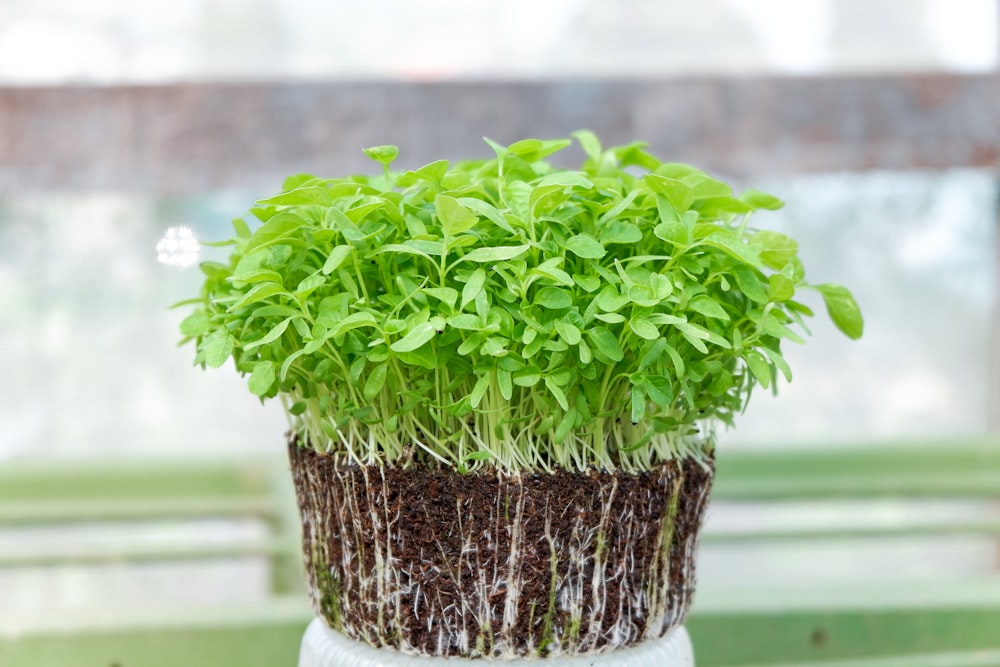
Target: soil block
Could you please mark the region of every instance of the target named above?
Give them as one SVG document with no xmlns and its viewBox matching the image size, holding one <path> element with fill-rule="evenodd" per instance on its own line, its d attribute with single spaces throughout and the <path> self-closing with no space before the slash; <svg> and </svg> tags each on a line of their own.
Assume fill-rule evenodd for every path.
<svg viewBox="0 0 1000 667">
<path fill-rule="evenodd" d="M 304 556 L 313 607 L 332 629 L 370 645 L 430 656 L 517 657 L 599 653 L 659 637 L 684 622 L 694 586 L 696 544 L 714 472 L 708 463 L 684 459 L 662 463 L 649 472 L 627 473 L 601 470 L 509 473 L 501 471 L 462 473 L 456 471 L 349 464 L 292 443 L 288 447 L 302 520 Z"/>
</svg>

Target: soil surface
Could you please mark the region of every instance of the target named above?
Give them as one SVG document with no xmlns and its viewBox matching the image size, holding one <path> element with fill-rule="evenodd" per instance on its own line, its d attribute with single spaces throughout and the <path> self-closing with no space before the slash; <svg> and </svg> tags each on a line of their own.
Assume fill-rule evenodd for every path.
<svg viewBox="0 0 1000 667">
<path fill-rule="evenodd" d="M 710 465 L 686 460 L 667 462 L 650 471 L 636 474 L 602 471 L 509 474 L 497 471 L 468 473 L 344 464 L 293 442 L 288 448 L 302 517 L 305 560 L 314 606 L 330 626 L 355 639 L 412 653 L 443 656 L 488 656 L 571 655 L 600 652 L 660 636 L 683 621 L 693 593 L 695 548 L 713 475 Z"/>
</svg>

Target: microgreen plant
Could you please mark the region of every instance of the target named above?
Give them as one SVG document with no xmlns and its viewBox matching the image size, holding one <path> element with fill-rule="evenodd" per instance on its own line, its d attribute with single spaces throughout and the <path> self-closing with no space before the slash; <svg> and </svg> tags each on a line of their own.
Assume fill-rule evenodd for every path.
<svg viewBox="0 0 1000 667">
<path fill-rule="evenodd" d="M 488 141 L 496 157 L 451 165 L 443 159 L 413 171 L 391 170 L 398 149 L 387 145 L 364 151 L 383 166 L 380 175 L 326 179 L 303 174 L 286 179 L 282 193 L 258 202 L 251 212 L 262 224 L 255 228 L 238 218 L 229 263 L 203 263 L 205 281 L 195 310 L 180 326 L 185 339 L 197 342 L 196 364 L 219 368 L 231 357 L 256 396 L 282 398 L 301 442 L 356 462 L 407 465 L 445 465 L 462 470 L 491 465 L 507 470 L 599 467 L 637 471 L 679 455 L 708 455 L 715 423 L 731 424 L 755 387 L 774 388 L 779 376 L 792 379 L 781 349 L 782 341 L 801 342 L 811 310 L 797 299 L 801 289 L 818 290 L 835 325 L 852 339 L 862 335 L 863 319 L 850 291 L 836 284 L 808 284 L 793 238 L 750 225 L 751 213 L 783 205 L 776 197 L 750 189 L 737 197 L 730 186 L 689 165 L 662 162 L 638 144 L 605 149 L 591 132 L 574 134 L 587 156 L 579 170 L 554 169 L 545 159 L 572 141 L 527 139 L 504 147 Z"/>
</svg>

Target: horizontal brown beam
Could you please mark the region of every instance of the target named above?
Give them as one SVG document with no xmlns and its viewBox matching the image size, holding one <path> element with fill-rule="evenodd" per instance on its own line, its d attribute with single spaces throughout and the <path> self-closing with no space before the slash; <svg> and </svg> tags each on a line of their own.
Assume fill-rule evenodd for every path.
<svg viewBox="0 0 1000 667">
<path fill-rule="evenodd" d="M 402 166 L 413 167 L 435 159 L 486 156 L 483 135 L 505 142 L 529 136 L 556 137 L 586 126 L 598 132 L 608 144 L 644 139 L 658 155 L 731 175 L 878 169 L 935 169 L 1000 166 L 1000 75 L 965 76 L 930 74 L 901 76 L 720 78 L 513 82 L 376 82 L 184 84 L 153 86 L 89 86 L 0 88 L 0 195 L 16 191 L 108 189 L 168 193 L 198 192 L 221 188 L 274 188 L 285 175 L 304 171 L 328 175 L 371 169 L 359 148 L 384 143 L 400 144 Z"/>
</svg>

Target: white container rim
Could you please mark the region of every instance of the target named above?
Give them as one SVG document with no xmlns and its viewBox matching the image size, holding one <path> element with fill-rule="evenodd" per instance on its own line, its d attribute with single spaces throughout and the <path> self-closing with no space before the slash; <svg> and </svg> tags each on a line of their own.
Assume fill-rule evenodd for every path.
<svg viewBox="0 0 1000 667">
<path fill-rule="evenodd" d="M 562 656 L 553 658 L 475 659 L 407 655 L 391 649 L 381 649 L 353 640 L 331 629 L 317 617 L 309 625 L 303 638 L 298 667 L 453 667 L 464 662 L 481 664 L 485 662 L 509 664 L 513 666 L 556 665 L 560 667 L 694 667 L 693 647 L 684 626 L 677 627 L 660 638 L 602 654 L 578 656 Z"/>
</svg>

